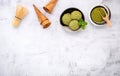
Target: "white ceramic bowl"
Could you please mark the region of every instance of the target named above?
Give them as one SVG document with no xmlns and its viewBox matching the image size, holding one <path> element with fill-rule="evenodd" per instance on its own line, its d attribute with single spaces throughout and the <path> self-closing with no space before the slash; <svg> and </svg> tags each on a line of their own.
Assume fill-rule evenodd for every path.
<svg viewBox="0 0 120 76">
<path fill-rule="evenodd" d="M 102 4 L 98 4 L 98 5 L 92 7 L 92 9 L 90 10 L 89 17 L 91 23 L 96 26 L 100 27 L 101 26 L 105 26 L 106 22 L 104 23 L 98 24 L 94 22 L 93 21 L 91 18 L 91 12 L 94 8 L 100 6 L 104 8 L 109 16 L 110 19 L 111 17 L 111 13 L 108 7 Z"/>
</svg>

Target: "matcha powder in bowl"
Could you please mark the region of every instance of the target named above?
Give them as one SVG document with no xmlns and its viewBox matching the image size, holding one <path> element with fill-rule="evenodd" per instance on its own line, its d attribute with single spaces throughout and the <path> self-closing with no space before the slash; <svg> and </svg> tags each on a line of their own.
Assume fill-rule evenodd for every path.
<svg viewBox="0 0 120 76">
<path fill-rule="evenodd" d="M 106 22 L 102 19 L 102 18 L 99 12 L 101 12 L 102 16 L 106 17 L 104 16 L 106 16 L 104 10 L 103 9 L 105 8 L 101 7 L 102 6 L 97 6 L 99 7 L 95 7 L 91 13 L 91 18 L 93 21 L 94 22 L 98 24 L 102 24 Z M 101 8 L 102 8 L 103 8 L 102 10 Z"/>
</svg>

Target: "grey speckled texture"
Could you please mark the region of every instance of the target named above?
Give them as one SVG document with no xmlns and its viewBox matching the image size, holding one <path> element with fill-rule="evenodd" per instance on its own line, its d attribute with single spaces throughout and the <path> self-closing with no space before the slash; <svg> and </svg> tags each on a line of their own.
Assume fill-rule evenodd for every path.
<svg viewBox="0 0 120 76">
<path fill-rule="evenodd" d="M 113 28 L 109 28 L 106 24 L 105 27 L 96 27 L 91 24 L 89 18 L 89 12 L 92 7 L 102 2 L 102 0 L 58 0 L 57 6 L 55 7 L 54 11 L 51 15 L 45 12 L 42 8 L 49 0 L 0 0 L 0 76 L 120 76 L 120 11 L 120 0 L 104 0 L 104 4 L 108 6 L 110 9 L 112 14 L 111 21 L 113 24 Z M 61 14 L 65 9 L 71 7 L 76 7 L 80 9 L 85 15 L 86 21 L 88 22 L 88 26 L 85 31 L 71 32 L 66 32 L 61 26 L 59 22 L 59 18 Z M 29 9 L 29 13 L 21 23 L 21 24 L 18 28 L 14 28 L 11 24 L 12 21 L 14 17 L 15 12 L 15 8 L 17 4 L 22 4 L 25 6 Z M 33 3 L 37 5 L 45 15 L 49 18 L 52 23 L 50 27 L 46 29 L 42 29 L 37 19 L 36 15 L 32 6 Z"/>
</svg>

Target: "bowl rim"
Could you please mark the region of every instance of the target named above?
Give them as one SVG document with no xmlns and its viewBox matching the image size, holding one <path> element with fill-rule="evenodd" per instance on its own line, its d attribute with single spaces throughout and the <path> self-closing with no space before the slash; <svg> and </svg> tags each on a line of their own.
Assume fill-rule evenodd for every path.
<svg viewBox="0 0 120 76">
<path fill-rule="evenodd" d="M 63 24 L 62 19 L 62 18 L 65 13 L 70 13 L 76 10 L 77 11 L 81 12 L 83 20 L 85 21 L 85 17 L 82 11 L 79 9 L 75 7 L 70 7 L 66 9 L 65 9 L 60 16 L 60 23 L 63 28 L 64 29 L 68 31 L 74 31 L 72 32 L 82 30 L 80 29 L 81 27 L 77 30 L 71 30 L 67 25 Z M 71 9 L 75 9 L 69 12 L 65 12 Z"/>
<path fill-rule="evenodd" d="M 93 21 L 91 18 L 91 12 L 94 8 L 99 6 L 104 7 L 108 14 L 111 20 L 111 11 L 110 10 L 106 5 L 102 4 L 98 4 L 94 6 L 90 9 L 89 15 L 89 19 L 90 21 L 93 25 L 101 27 L 101 26 L 105 26 L 106 24 L 106 22 L 102 24 L 98 24 L 94 22 Z"/>
</svg>

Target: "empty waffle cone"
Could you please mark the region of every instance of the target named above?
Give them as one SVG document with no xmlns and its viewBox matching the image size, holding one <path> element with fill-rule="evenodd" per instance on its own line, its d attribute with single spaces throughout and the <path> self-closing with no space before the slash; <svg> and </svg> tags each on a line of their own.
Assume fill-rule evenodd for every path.
<svg viewBox="0 0 120 76">
<path fill-rule="evenodd" d="M 43 27 L 43 28 L 47 28 L 51 23 L 45 15 L 33 4 L 33 6 L 37 16 L 40 23 Z"/>
<path fill-rule="evenodd" d="M 28 9 L 21 5 L 18 5 L 16 9 L 16 13 L 15 17 L 13 21 L 13 25 L 16 27 L 18 27 L 18 26 L 23 18 L 25 17 L 28 12 Z"/>
<path fill-rule="evenodd" d="M 51 0 L 47 5 L 43 7 L 44 10 L 49 13 L 53 13 L 52 12 L 58 0 Z"/>
</svg>

